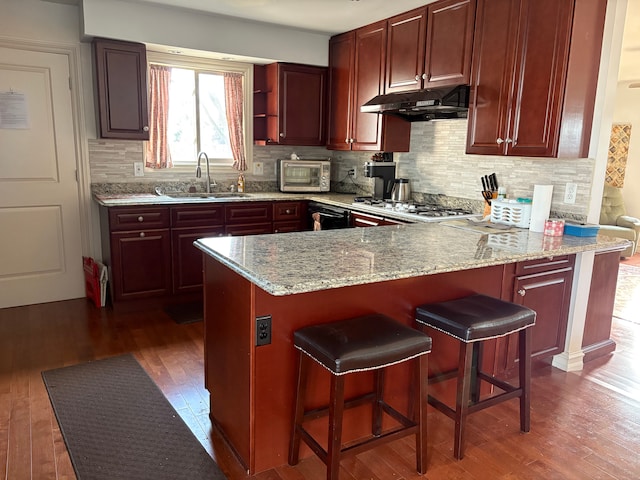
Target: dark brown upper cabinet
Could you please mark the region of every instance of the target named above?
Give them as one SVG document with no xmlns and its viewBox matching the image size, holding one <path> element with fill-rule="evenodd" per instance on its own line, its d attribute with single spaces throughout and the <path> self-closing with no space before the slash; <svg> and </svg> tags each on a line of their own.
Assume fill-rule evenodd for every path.
<svg viewBox="0 0 640 480">
<path fill-rule="evenodd" d="M 327 148 L 335 150 L 373 151 L 392 151 L 401 152 L 409 150 L 410 130 L 410 123 L 395 117 L 360 112 L 360 106 L 383 92 L 384 86 L 387 30 L 385 20 L 356 30 L 332 37 L 329 44 L 329 90 L 330 94 Z"/>
<path fill-rule="evenodd" d="M 539 157 L 582 157 L 587 156 L 593 109 L 606 1 L 578 2 L 574 0 L 478 0 L 472 64 L 471 91 L 467 144 L 466 153 Z"/>
<path fill-rule="evenodd" d="M 149 140 L 149 120 L 147 94 L 147 72 L 146 49 L 145 44 L 126 42 L 104 39 L 95 39 L 93 43 L 94 47 L 99 131 L 100 138 L 126 139 L 133 140 Z"/>
<path fill-rule="evenodd" d="M 257 65 L 254 69 L 255 90 L 254 95 L 254 139 L 257 144 L 266 144 L 324 146 L 326 142 L 326 122 L 327 68 L 314 66 L 286 63 L 275 63 L 261 67 Z"/>
<path fill-rule="evenodd" d="M 388 30 L 385 93 L 392 93 L 410 90 L 468 84 L 470 79 L 471 62 L 476 0 L 442 0 L 426 6 L 393 17 L 388 20 Z"/>
</svg>

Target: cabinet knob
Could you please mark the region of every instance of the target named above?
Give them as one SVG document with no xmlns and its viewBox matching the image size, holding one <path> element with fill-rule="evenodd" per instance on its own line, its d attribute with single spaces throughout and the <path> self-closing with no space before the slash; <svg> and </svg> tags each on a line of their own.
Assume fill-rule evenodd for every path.
<svg viewBox="0 0 640 480">
<path fill-rule="evenodd" d="M 140 232 L 139 237 L 143 238 L 145 237 L 145 233 L 144 232 Z"/>
<path fill-rule="evenodd" d="M 496 143 L 500 145 L 500 144 L 504 143 L 504 140 L 502 138 L 498 138 L 496 141 Z"/>
<path fill-rule="evenodd" d="M 509 144 L 514 142 L 513 141 L 513 140 L 509 138 L 506 138 L 505 141 L 505 143 Z"/>
<path fill-rule="evenodd" d="M 290 209 L 286 209 L 285 212 L 285 214 L 291 214 L 291 210 Z"/>
<path fill-rule="evenodd" d="M 350 142 L 352 145 L 355 141 L 355 139 L 351 138 L 350 141 Z"/>
<path fill-rule="evenodd" d="M 350 143 L 349 140 L 349 138 L 346 138 L 345 141 L 345 143 L 348 143 L 346 144 Z"/>
<path fill-rule="evenodd" d="M 137 218 L 138 222 L 142 222 L 144 221 L 144 217 L 142 216 L 140 216 Z"/>
<path fill-rule="evenodd" d="M 148 132 L 149 131 L 149 127 L 148 126 L 144 126 L 143 129 L 144 132 Z"/>
<path fill-rule="evenodd" d="M 285 134 L 281 132 L 280 135 L 279 133 L 280 138 L 284 138 L 285 136 Z"/>
<path fill-rule="evenodd" d="M 278 229 L 274 229 L 274 233 L 279 233 L 279 230 Z"/>
<path fill-rule="evenodd" d="M 427 79 L 427 74 L 425 73 L 422 74 L 422 79 L 425 80 Z"/>
<path fill-rule="evenodd" d="M 524 296 L 526 295 L 526 290 L 524 289 L 519 289 L 517 293 L 521 296 L 525 297 Z"/>
<path fill-rule="evenodd" d="M 419 81 L 420 79 L 420 75 L 416 75 L 415 78 L 416 81 Z"/>
</svg>

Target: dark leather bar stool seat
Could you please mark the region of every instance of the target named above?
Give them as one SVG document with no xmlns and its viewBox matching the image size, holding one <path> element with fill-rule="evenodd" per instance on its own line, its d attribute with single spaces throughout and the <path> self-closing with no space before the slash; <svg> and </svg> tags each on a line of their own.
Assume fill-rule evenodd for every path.
<svg viewBox="0 0 640 480">
<path fill-rule="evenodd" d="M 417 470 L 423 474 L 426 470 L 426 426 L 428 370 L 427 355 L 431 349 L 431 338 L 422 332 L 380 314 L 373 314 L 345 320 L 302 328 L 294 332 L 294 345 L 298 349 L 299 361 L 296 399 L 289 453 L 289 465 L 298 464 L 300 441 L 304 441 L 327 466 L 327 480 L 338 480 L 340 459 L 347 454 L 354 454 L 410 434 L 415 434 L 416 444 Z M 412 400 L 415 413 L 411 419 L 396 410 L 385 402 L 383 398 L 385 367 L 415 359 L 419 367 L 415 369 L 418 387 Z M 368 403 L 373 404 L 372 425 L 372 436 L 343 448 L 342 441 L 343 414 L 345 409 L 362 405 Z M 314 361 L 331 372 L 330 398 L 328 406 L 306 411 L 304 404 L 308 370 Z M 345 401 L 344 394 L 345 376 L 350 373 L 374 370 L 374 383 L 372 392 Z M 326 450 L 304 429 L 303 422 L 328 415 L 328 441 Z M 383 412 L 394 418 L 400 426 L 382 433 L 382 416 Z"/>
<path fill-rule="evenodd" d="M 530 432 L 530 400 L 531 336 L 528 327 L 535 325 L 536 313 L 532 310 L 523 306 L 478 294 L 455 300 L 422 305 L 416 308 L 416 320 L 419 325 L 438 330 L 460 341 L 459 361 L 456 369 L 435 376 L 429 379 L 429 384 L 435 383 L 457 377 L 456 408 L 452 408 L 430 394 L 427 401 L 438 410 L 455 420 L 454 457 L 460 460 L 463 456 L 465 423 L 467 415 L 516 397 L 520 397 L 520 427 L 522 432 Z M 486 373 L 481 370 L 481 346 L 483 341 L 512 334 L 519 331 L 519 387 L 515 386 Z M 480 380 L 485 381 L 501 389 L 503 393 L 480 400 Z"/>
</svg>

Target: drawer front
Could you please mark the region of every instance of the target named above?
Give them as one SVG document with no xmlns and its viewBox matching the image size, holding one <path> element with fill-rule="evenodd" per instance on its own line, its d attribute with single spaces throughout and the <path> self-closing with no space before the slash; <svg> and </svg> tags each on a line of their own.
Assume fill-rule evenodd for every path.
<svg viewBox="0 0 640 480">
<path fill-rule="evenodd" d="M 518 276 L 538 273 L 557 270 L 567 268 L 573 268 L 575 261 L 575 255 L 560 255 L 562 256 L 548 257 L 534 260 L 519 262 L 516 265 L 516 270 L 515 274 Z"/>
<path fill-rule="evenodd" d="M 251 203 L 239 204 L 228 204 L 225 208 L 225 224 L 245 224 L 271 222 L 272 220 L 272 202 L 249 202 Z"/>
<path fill-rule="evenodd" d="M 225 234 L 233 236 L 253 235 L 262 234 L 271 234 L 273 231 L 273 223 L 251 223 L 253 224 L 241 225 L 227 225 L 225 228 Z"/>
<path fill-rule="evenodd" d="M 273 227 L 273 233 L 282 233 L 302 231 L 303 229 L 302 225 L 300 220 L 295 220 L 291 221 L 274 222 Z"/>
<path fill-rule="evenodd" d="M 370 227 L 377 226 L 381 225 L 384 220 L 382 217 L 367 214 L 360 212 L 351 212 L 351 220 L 352 226 L 357 227 Z"/>
<path fill-rule="evenodd" d="M 273 206 L 273 217 L 274 221 L 287 221 L 300 219 L 302 215 L 302 202 L 276 202 Z"/>
<path fill-rule="evenodd" d="M 119 231 L 142 230 L 164 228 L 168 228 L 170 224 L 169 207 L 118 207 L 109 209 L 109 224 L 111 231 Z"/>
<path fill-rule="evenodd" d="M 171 208 L 171 223 L 172 227 L 204 227 L 215 226 L 224 224 L 224 205 L 217 204 L 214 205 L 180 206 Z"/>
</svg>

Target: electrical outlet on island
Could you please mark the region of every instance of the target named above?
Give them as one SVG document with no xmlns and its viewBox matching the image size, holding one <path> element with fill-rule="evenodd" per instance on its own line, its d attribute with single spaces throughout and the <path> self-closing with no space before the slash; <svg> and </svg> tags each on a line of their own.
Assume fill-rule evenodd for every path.
<svg viewBox="0 0 640 480">
<path fill-rule="evenodd" d="M 254 162 L 253 165 L 253 174 L 256 175 L 263 175 L 264 173 L 263 166 L 263 162 Z"/>
</svg>

